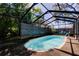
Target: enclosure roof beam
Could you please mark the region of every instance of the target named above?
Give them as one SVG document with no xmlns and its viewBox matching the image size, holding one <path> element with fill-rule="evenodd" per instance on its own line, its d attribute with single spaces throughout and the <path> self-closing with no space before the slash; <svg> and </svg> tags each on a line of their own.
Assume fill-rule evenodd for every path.
<svg viewBox="0 0 79 59">
<path fill-rule="evenodd" d="M 33 24 L 35 22 L 43 16 L 49 12 L 47 10 L 46 12 L 33 21 Z"/>
<path fill-rule="evenodd" d="M 74 23 L 75 21 L 64 19 L 65 20 L 61 19 L 55 19 L 58 20 L 65 21 Z"/>
<path fill-rule="evenodd" d="M 61 18 L 70 19 L 77 20 L 77 18 L 72 17 L 68 17 L 58 16 L 54 16 L 52 17 Z"/>
<path fill-rule="evenodd" d="M 51 19 L 52 17 L 53 19 L 53 16 L 49 18 L 41 23 L 42 24 L 47 21 Z"/>
<path fill-rule="evenodd" d="M 68 7 L 72 8 L 75 12 L 76 10 L 73 6 L 68 4 L 69 3 L 65 3 L 69 6 Z"/>
<path fill-rule="evenodd" d="M 47 21 L 51 19 L 52 18 L 53 18 L 53 14 L 50 12 L 49 12 L 52 16 L 52 17 L 48 18 L 48 19 L 41 23 L 42 24 Z M 49 9 L 42 3 L 41 4 L 48 12 Z"/>
<path fill-rule="evenodd" d="M 33 5 L 25 12 L 21 18 L 21 21 L 29 11 L 38 3 L 33 3 L 35 4 L 31 4 Z"/>
<path fill-rule="evenodd" d="M 48 12 L 49 9 L 42 3 L 41 4 Z M 53 15 L 51 12 L 49 13 L 52 15 Z"/>
<path fill-rule="evenodd" d="M 79 12 L 77 11 L 66 11 L 54 10 L 48 10 L 48 12 L 52 12 L 63 13 L 70 13 L 79 14 Z"/>
<path fill-rule="evenodd" d="M 42 24 L 50 19 L 54 17 L 56 18 L 60 18 L 70 19 L 77 20 L 77 18 L 69 17 L 57 16 L 53 16 L 49 18 L 48 19 L 41 23 Z M 62 19 L 62 20 L 63 20 L 64 19 Z"/>
<path fill-rule="evenodd" d="M 79 12 L 78 11 L 74 12 L 76 11 L 65 11 L 53 10 L 49 10 L 47 11 L 36 19 L 33 23 L 36 21 L 49 12 L 53 12 L 62 13 L 70 13 L 79 14 Z"/>
<path fill-rule="evenodd" d="M 47 11 L 47 13 L 49 9 L 42 3 L 41 4 Z M 50 11 L 49 13 L 53 16 L 53 15 Z M 38 18 L 38 19 L 34 21 L 34 22 L 38 20 L 39 19 L 41 18 Z M 50 19 L 53 17 L 49 18 Z M 41 24 L 43 24 L 42 22 Z M 43 14 L 43 16 L 44 16 L 44 15 Z"/>
<path fill-rule="evenodd" d="M 74 21 L 69 20 L 67 20 L 63 19 L 65 20 L 61 19 L 56 19 L 46 24 L 47 25 L 53 22 L 54 21 L 58 20 L 70 22 L 74 23 Z"/>
</svg>

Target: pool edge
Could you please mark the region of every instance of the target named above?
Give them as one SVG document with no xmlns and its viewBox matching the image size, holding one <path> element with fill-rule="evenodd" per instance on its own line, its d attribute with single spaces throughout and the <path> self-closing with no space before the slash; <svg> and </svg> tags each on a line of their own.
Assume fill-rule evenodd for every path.
<svg viewBox="0 0 79 59">
<path fill-rule="evenodd" d="M 60 46 L 59 47 L 56 47 L 54 49 L 61 49 L 65 44 L 67 40 L 67 36 L 64 36 L 64 41 L 63 44 Z M 47 51 L 35 51 L 36 53 L 39 53 L 39 52 L 46 52 L 49 51 L 48 49 Z M 32 48 L 28 48 L 28 50 L 34 51 Z M 52 36 L 55 36 L 55 35 L 52 35 Z M 61 35 L 58 35 L 58 36 L 61 36 Z M 54 50 L 52 49 L 52 50 Z M 51 49 L 50 49 L 51 50 Z"/>
</svg>

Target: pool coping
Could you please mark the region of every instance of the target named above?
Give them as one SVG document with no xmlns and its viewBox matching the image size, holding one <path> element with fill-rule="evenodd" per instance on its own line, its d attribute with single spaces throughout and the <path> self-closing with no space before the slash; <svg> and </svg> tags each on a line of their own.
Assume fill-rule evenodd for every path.
<svg viewBox="0 0 79 59">
<path fill-rule="evenodd" d="M 62 48 L 65 44 L 67 40 L 67 36 L 65 36 L 64 41 L 62 45 L 56 48 L 57 49 L 58 49 Z"/>
<path fill-rule="evenodd" d="M 65 44 L 67 40 L 67 36 L 61 35 L 50 35 L 53 36 L 64 36 L 64 40 L 63 44 L 58 47 L 56 47 L 52 49 L 50 49 L 46 51 L 36 51 L 31 48 L 27 48 L 27 49 L 38 53 L 39 52 L 46 52 L 50 50 L 57 49 L 61 49 Z"/>
</svg>

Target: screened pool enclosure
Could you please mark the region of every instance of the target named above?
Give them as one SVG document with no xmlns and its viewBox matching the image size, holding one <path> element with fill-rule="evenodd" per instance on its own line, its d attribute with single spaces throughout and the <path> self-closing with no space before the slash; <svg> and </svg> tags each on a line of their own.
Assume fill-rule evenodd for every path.
<svg viewBox="0 0 79 59">
<path fill-rule="evenodd" d="M 38 27 L 37 31 L 35 32 L 31 30 L 30 31 L 30 32 L 28 30 L 29 34 L 31 31 L 31 35 L 32 33 L 32 32 L 36 34 L 37 32 L 39 32 L 41 33 L 38 33 L 38 35 L 45 33 L 46 35 L 48 33 L 53 34 L 54 33 L 55 34 L 62 35 L 60 34 L 66 35 L 66 33 L 68 33 L 72 35 L 78 35 L 79 32 L 78 29 L 79 31 L 78 26 L 78 21 L 79 23 L 78 18 L 78 13 L 79 15 L 78 8 L 78 4 L 73 4 L 74 3 L 70 4 L 66 3 L 67 4 L 58 4 L 60 3 L 55 4 L 49 3 L 50 4 L 44 3 L 36 3 L 28 5 L 31 6 L 29 8 L 22 17 L 21 20 L 23 20 L 22 23 L 24 23 L 25 19 L 24 21 L 23 19 L 26 14 L 29 14 L 27 13 L 31 11 L 32 12 L 37 12 L 33 14 L 33 17 L 35 18 L 31 18 L 32 22 L 30 23 L 32 24 L 39 27 L 45 28 L 44 31 L 41 32 L 40 31 L 43 29 L 40 29 Z M 47 29 L 46 28 L 50 30 L 45 31 Z M 77 7 L 74 6 L 76 5 Z M 52 33 L 50 33 L 51 31 Z M 38 31 L 39 30 L 38 29 L 40 30 Z"/>
<path fill-rule="evenodd" d="M 26 49 L 24 49 L 22 45 L 26 42 L 34 38 L 37 38 L 50 35 L 56 35 L 69 36 L 74 37 L 78 42 L 79 40 L 79 4 L 77 3 L 1 3 L 0 6 L 0 55 L 18 55 L 22 55 L 20 54 L 18 48 L 19 50 L 18 46 L 22 46 L 21 47 L 20 51 L 25 51 L 23 52 L 22 52 L 23 54 L 24 55 L 27 55 L 31 54 L 33 52 L 28 51 L 31 53 L 26 52 L 25 54 L 23 53 L 26 51 Z M 15 50 L 19 52 L 16 53 Z M 17 49 L 14 48 L 17 47 Z M 14 50 L 12 50 L 13 48 Z"/>
</svg>

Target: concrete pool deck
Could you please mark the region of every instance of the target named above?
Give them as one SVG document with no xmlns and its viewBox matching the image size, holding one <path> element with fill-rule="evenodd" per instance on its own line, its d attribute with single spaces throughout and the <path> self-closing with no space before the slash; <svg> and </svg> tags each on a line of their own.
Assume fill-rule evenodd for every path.
<svg viewBox="0 0 79 59">
<path fill-rule="evenodd" d="M 32 53 L 31 57 L 32 56 L 79 56 L 79 44 L 78 40 L 77 40 L 73 37 L 68 37 L 68 39 L 66 41 L 65 45 L 60 49 L 55 49 L 45 52 L 40 52 Z"/>
</svg>

